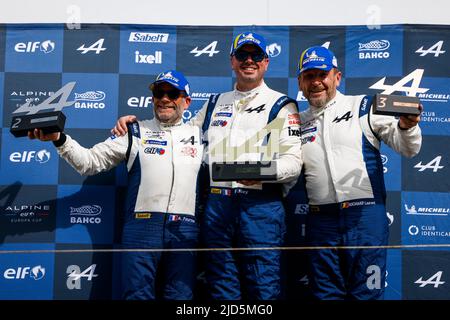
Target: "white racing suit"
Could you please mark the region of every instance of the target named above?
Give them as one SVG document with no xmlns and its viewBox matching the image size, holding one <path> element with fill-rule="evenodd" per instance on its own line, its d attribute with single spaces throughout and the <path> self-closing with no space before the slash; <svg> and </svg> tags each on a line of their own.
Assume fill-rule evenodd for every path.
<svg viewBox="0 0 450 320">
<path fill-rule="evenodd" d="M 57 148 L 59 155 L 64 159 L 82 175 L 92 175 L 116 167 L 121 161 L 126 161 L 128 173 L 128 182 L 122 244 L 125 249 L 165 249 L 196 248 L 198 241 L 198 228 L 195 214 L 197 177 L 203 154 L 203 148 L 199 128 L 179 123 L 175 125 L 164 125 L 155 119 L 130 123 L 128 135 L 117 137 L 113 136 L 89 149 L 84 148 L 69 136 L 61 147 Z M 192 299 L 196 273 L 196 256 L 191 250 L 184 252 L 122 252 L 123 298 L 128 299 L 155 299 L 155 281 L 158 267 L 163 271 L 163 299 Z"/>
<path fill-rule="evenodd" d="M 205 143 L 207 149 L 206 160 L 211 171 L 212 162 L 250 161 L 273 160 L 277 165 L 277 181 L 273 183 L 263 183 L 256 186 L 245 186 L 236 182 L 219 182 L 210 180 L 210 189 L 205 209 L 202 232 L 203 245 L 212 250 L 206 253 L 205 268 L 208 291 L 213 299 L 280 299 L 281 250 L 232 251 L 231 248 L 273 248 L 284 245 L 285 225 L 285 212 L 281 201 L 283 193 L 287 193 L 290 180 L 294 183 L 301 170 L 301 151 L 298 113 L 295 101 L 269 88 L 264 84 L 248 92 L 231 91 L 218 95 L 213 95 L 192 122 L 203 127 Z M 229 251 L 215 251 L 214 248 L 230 248 Z M 267 131 L 261 130 L 270 123 Z"/>
<path fill-rule="evenodd" d="M 379 151 L 381 140 L 403 156 L 412 157 L 419 152 L 421 145 L 421 129 L 417 126 L 405 131 L 399 128 L 397 119 L 391 116 L 376 115 L 371 112 L 371 96 L 346 96 L 337 91 L 336 97 L 321 109 L 311 108 L 300 114 L 303 166 L 310 208 L 306 228 L 306 236 L 309 246 L 386 246 L 388 242 L 388 222 L 385 205 L 386 194 L 384 185 L 383 168 Z M 360 250 L 339 250 L 321 249 L 308 251 L 310 258 L 310 284 L 314 297 L 321 299 L 378 299 L 383 298 L 386 268 L 386 249 L 379 248 Z"/>
</svg>

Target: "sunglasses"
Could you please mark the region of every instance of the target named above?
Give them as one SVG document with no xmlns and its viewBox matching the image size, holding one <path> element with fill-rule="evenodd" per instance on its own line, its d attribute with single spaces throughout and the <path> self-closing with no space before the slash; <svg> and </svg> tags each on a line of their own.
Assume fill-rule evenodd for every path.
<svg viewBox="0 0 450 320">
<path fill-rule="evenodd" d="M 261 62 L 266 56 L 266 54 L 262 51 L 258 51 L 250 52 L 242 50 L 237 50 L 234 55 L 236 59 L 242 62 L 243 61 L 244 61 L 250 56 L 253 61 L 256 62 Z"/>
<path fill-rule="evenodd" d="M 152 91 L 154 97 L 158 99 L 162 99 L 167 93 L 168 98 L 171 100 L 175 100 L 179 98 L 181 94 L 182 96 L 184 92 L 177 89 L 165 90 L 160 89 L 156 89 Z"/>
</svg>

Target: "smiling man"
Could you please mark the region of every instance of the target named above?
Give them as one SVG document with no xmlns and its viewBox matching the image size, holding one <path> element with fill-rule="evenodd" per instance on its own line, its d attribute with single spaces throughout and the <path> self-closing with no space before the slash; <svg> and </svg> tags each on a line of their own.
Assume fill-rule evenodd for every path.
<svg viewBox="0 0 450 320">
<path fill-rule="evenodd" d="M 269 88 L 263 80 L 269 65 L 265 39 L 262 35 L 252 32 L 245 32 L 236 36 L 232 44 L 230 54 L 231 67 L 236 77 L 235 90 L 212 96 L 191 123 L 201 126 L 205 133 L 204 138 L 208 147 L 207 160 L 211 172 L 213 162 L 252 161 L 270 160 L 276 162 L 277 178 L 273 184 L 262 181 L 210 181 L 210 191 L 207 201 L 201 230 L 203 245 L 212 249 L 206 252 L 205 275 L 210 294 L 213 299 L 236 299 L 265 300 L 282 298 L 281 277 L 281 251 L 275 249 L 284 245 L 285 225 L 285 213 L 282 203 L 282 198 L 288 191 L 300 173 L 301 165 L 298 112 L 296 102 L 283 94 Z M 267 248 L 267 250 L 233 251 L 232 247 L 247 248 Z M 218 251 L 214 248 L 229 248 L 229 251 Z M 274 127 L 267 129 L 268 124 Z"/>
<path fill-rule="evenodd" d="M 128 171 L 128 181 L 122 243 L 125 250 L 122 254 L 122 286 L 124 299 L 143 300 L 152 300 L 158 298 L 192 300 L 196 276 L 196 253 L 189 249 L 196 247 L 198 242 L 198 228 L 196 218 L 196 192 L 197 178 L 202 159 L 201 133 L 198 127 L 183 124 L 182 112 L 189 107 L 191 101 L 189 85 L 183 74 L 174 70 L 169 70 L 158 75 L 150 87 L 153 94 L 154 118 L 150 120 L 138 121 L 129 125 L 128 136 L 113 136 L 89 149 L 80 146 L 73 138 L 61 132 L 46 134 L 37 129 L 29 132 L 29 138 L 45 141 L 53 141 L 60 156 L 82 175 L 93 175 L 102 171 L 109 170 L 124 161 Z M 157 291 L 155 283 L 157 276 L 161 279 L 161 291 Z M 176 249 L 180 252 L 161 251 L 161 249 Z M 135 249 L 157 249 L 144 251 Z"/>
<path fill-rule="evenodd" d="M 221 300 L 236 300 L 240 299 L 261 300 L 279 299 L 283 297 L 281 282 L 281 250 L 275 249 L 284 245 L 285 227 L 285 212 L 282 202 L 283 197 L 295 183 L 302 167 L 298 109 L 296 101 L 279 92 L 270 89 L 264 82 L 264 77 L 269 65 L 265 39 L 262 35 L 252 32 L 244 32 L 235 37 L 231 46 L 230 57 L 231 67 L 237 77 L 234 90 L 217 95 L 212 95 L 199 112 L 190 122 L 191 125 L 203 128 L 206 159 L 211 176 L 213 162 L 272 161 L 276 163 L 276 181 L 270 182 L 247 180 L 221 182 L 210 180 L 210 187 L 201 228 L 203 245 L 211 250 L 205 252 L 205 277 L 211 298 Z M 135 121 L 134 115 L 121 117 L 112 131 L 119 135 L 127 133 L 127 122 Z M 241 249 L 258 248 L 257 250 L 233 250 L 237 247 Z"/>
<path fill-rule="evenodd" d="M 386 274 L 386 249 L 389 230 L 386 212 L 386 193 L 384 184 L 383 167 L 379 150 L 382 141 L 404 156 L 411 157 L 417 154 L 421 147 L 421 131 L 418 125 L 421 116 L 412 115 L 402 116 L 397 119 L 393 117 L 373 114 L 371 97 L 362 95 L 355 96 L 345 95 L 337 90 L 342 78 L 334 53 L 325 47 L 316 46 L 303 50 L 298 65 L 298 84 L 309 103 L 309 108 L 300 114 L 301 125 L 302 155 L 307 193 L 309 200 L 309 212 L 306 227 L 306 238 L 309 246 L 329 247 L 329 249 L 308 250 L 309 262 L 309 282 L 313 296 L 318 299 L 383 299 Z M 334 247 L 342 247 L 373 246 L 369 249 L 334 249 Z"/>
</svg>

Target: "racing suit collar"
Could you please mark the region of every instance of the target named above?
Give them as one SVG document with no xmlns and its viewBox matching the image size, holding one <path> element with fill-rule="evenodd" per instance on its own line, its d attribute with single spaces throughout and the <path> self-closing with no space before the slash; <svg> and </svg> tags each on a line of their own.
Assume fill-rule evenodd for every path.
<svg viewBox="0 0 450 320">
<path fill-rule="evenodd" d="M 238 95 L 244 96 L 248 96 L 253 94 L 258 93 L 263 89 L 267 88 L 267 86 L 263 80 L 260 86 L 257 87 L 251 90 L 247 91 L 239 91 L 236 87 L 236 83 L 234 86 L 235 93 Z"/>
<path fill-rule="evenodd" d="M 160 128 L 165 129 L 169 129 L 175 127 L 181 126 L 183 124 L 183 120 L 181 118 L 178 122 L 174 123 L 166 123 L 162 122 L 155 118 L 153 119 L 159 124 Z"/>
<path fill-rule="evenodd" d="M 263 81 L 261 85 L 249 91 L 242 92 L 237 89 L 236 88 L 236 84 L 235 86 L 233 102 L 234 105 L 237 110 L 242 110 L 246 108 L 250 102 L 256 98 L 261 91 L 266 89 L 267 85 Z"/>
</svg>

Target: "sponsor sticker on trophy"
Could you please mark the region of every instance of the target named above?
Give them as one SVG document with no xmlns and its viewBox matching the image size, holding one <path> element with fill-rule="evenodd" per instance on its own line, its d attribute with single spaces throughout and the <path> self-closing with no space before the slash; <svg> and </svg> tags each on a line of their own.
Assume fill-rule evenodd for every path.
<svg viewBox="0 0 450 320">
<path fill-rule="evenodd" d="M 373 114 L 388 115 L 394 116 L 415 115 L 419 115 L 421 112 L 419 105 L 420 105 L 420 99 L 416 97 L 412 96 L 391 95 L 381 94 L 376 94 L 374 98 L 373 109 Z"/>
<path fill-rule="evenodd" d="M 212 181 L 231 181 L 248 180 L 269 181 L 273 181 L 277 179 L 276 161 L 261 162 L 263 161 L 257 161 L 253 162 L 232 162 L 228 163 L 220 162 L 212 162 Z"/>
<path fill-rule="evenodd" d="M 77 82 L 69 82 L 48 98 L 38 105 L 34 106 L 31 105 L 31 101 L 28 101 L 13 112 L 13 114 L 10 131 L 15 137 L 22 137 L 27 136 L 28 131 L 36 129 L 41 129 L 44 133 L 63 132 L 66 118 L 64 114 L 61 110 L 65 107 L 69 107 L 75 103 L 75 101 L 67 101 L 76 83 Z"/>
</svg>

